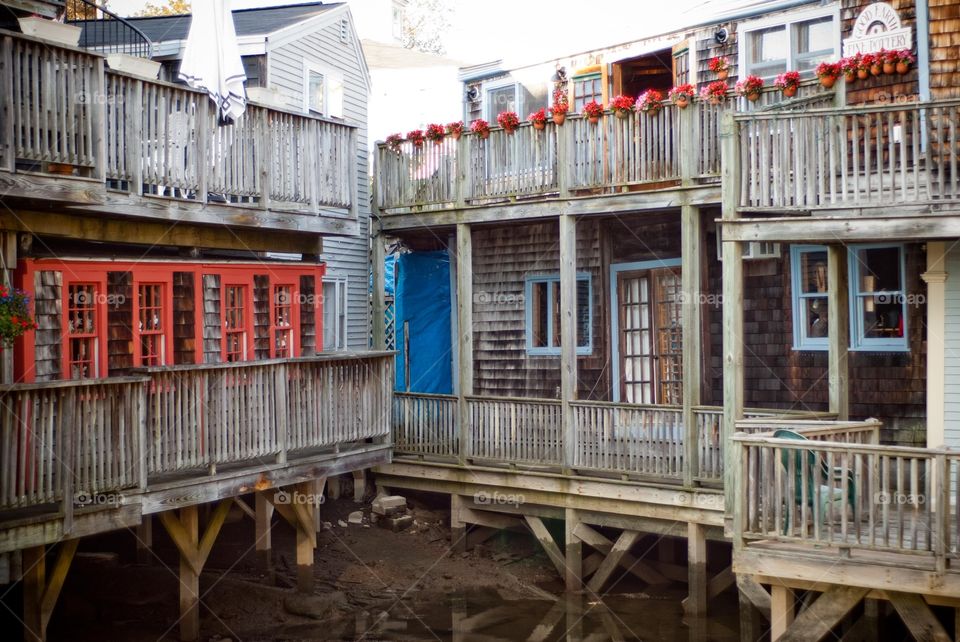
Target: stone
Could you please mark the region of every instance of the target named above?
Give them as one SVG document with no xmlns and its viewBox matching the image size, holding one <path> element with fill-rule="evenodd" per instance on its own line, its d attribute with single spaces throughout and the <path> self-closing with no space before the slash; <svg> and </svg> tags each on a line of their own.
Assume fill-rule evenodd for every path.
<svg viewBox="0 0 960 642">
<path fill-rule="evenodd" d="M 283 601 L 284 609 L 290 613 L 316 619 L 325 619 L 336 613 L 338 610 L 346 608 L 348 604 L 344 593 L 337 591 L 324 594 L 312 594 L 308 595 L 297 593 L 286 596 Z"/>
<path fill-rule="evenodd" d="M 348 525 L 345 521 L 341 520 L 338 520 L 338 525 L 343 528 L 346 528 Z"/>
<path fill-rule="evenodd" d="M 378 526 L 392 530 L 394 532 L 399 532 L 404 530 L 411 526 L 413 521 L 413 517 L 409 515 L 401 515 L 403 516 L 391 517 L 384 517 L 378 521 Z"/>
<path fill-rule="evenodd" d="M 405 497 L 392 495 L 388 496 L 377 497 L 372 503 L 372 509 L 373 513 L 385 516 L 393 516 L 406 512 L 407 505 Z"/>
<path fill-rule="evenodd" d="M 327 531 L 332 529 L 332 523 L 330 522 L 325 521 L 322 526 L 323 530 Z"/>
<path fill-rule="evenodd" d="M 348 523 L 353 524 L 363 524 L 363 515 L 362 511 L 354 511 L 349 514 L 347 519 Z"/>
</svg>

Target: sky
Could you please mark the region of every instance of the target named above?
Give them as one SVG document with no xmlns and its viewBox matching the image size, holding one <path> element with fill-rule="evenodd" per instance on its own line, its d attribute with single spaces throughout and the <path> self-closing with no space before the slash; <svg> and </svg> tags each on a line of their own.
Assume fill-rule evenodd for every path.
<svg viewBox="0 0 960 642">
<path fill-rule="evenodd" d="M 453 9 L 452 24 L 445 40 L 449 56 L 465 63 L 482 62 L 500 58 L 512 62 L 535 62 L 660 33 L 683 17 L 680 13 L 692 6 L 702 4 L 704 0 L 630 0 L 616 4 L 616 12 L 611 13 L 602 0 L 553 0 L 545 2 L 532 2 L 517 0 L 447 0 Z M 109 7 L 121 15 L 130 15 L 142 9 L 148 0 L 110 0 Z M 232 0 L 233 9 L 294 3 L 298 0 Z M 355 18 L 362 21 L 366 0 L 348 0 Z M 689 23 L 697 20 L 687 15 L 685 22 Z"/>
</svg>

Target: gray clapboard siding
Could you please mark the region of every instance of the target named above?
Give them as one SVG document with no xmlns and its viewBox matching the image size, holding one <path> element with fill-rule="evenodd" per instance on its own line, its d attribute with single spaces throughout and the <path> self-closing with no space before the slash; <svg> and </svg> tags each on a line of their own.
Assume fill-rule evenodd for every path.
<svg viewBox="0 0 960 642">
<path fill-rule="evenodd" d="M 367 150 L 367 106 L 368 96 L 364 78 L 364 63 L 355 44 L 357 37 L 351 22 L 347 43 L 341 40 L 340 23 L 339 18 L 329 25 L 270 51 L 268 55 L 268 83 L 287 97 L 290 109 L 301 110 L 303 101 L 303 69 L 306 61 L 342 73 L 344 82 L 344 116 L 348 122 L 359 126 L 357 143 L 358 211 L 360 230 L 358 237 L 329 237 L 324 239 L 323 259 L 327 262 L 327 273 L 334 276 L 346 276 L 348 280 L 347 306 L 348 310 L 347 344 L 349 349 L 364 349 L 368 347 L 369 307 L 368 298 L 369 244 L 368 240 L 370 209 Z"/>
<path fill-rule="evenodd" d="M 946 282 L 945 303 L 945 345 L 946 349 L 945 370 L 945 440 L 947 447 L 960 448 L 960 277 L 960 248 L 955 247 L 948 252 L 945 270 L 949 275 Z"/>
</svg>

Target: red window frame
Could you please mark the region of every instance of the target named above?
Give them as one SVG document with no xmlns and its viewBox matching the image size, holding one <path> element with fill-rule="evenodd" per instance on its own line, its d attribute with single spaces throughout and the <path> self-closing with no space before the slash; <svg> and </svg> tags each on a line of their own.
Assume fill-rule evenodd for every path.
<svg viewBox="0 0 960 642">
<path fill-rule="evenodd" d="M 299 318 L 301 300 L 298 286 L 292 283 L 284 282 L 271 283 L 270 328 L 270 358 L 288 358 L 299 354 L 298 340 L 300 327 Z M 287 344 L 281 348 L 281 339 L 286 335 Z"/>
<path fill-rule="evenodd" d="M 253 360 L 254 349 L 253 336 L 254 323 L 253 318 L 253 290 L 252 283 L 238 283 L 221 279 L 221 358 L 224 363 Z"/>
<path fill-rule="evenodd" d="M 174 333 L 173 304 L 173 271 L 149 270 L 136 270 L 133 275 L 132 295 L 133 299 L 133 355 L 135 367 L 174 365 L 173 338 Z M 144 330 L 142 315 L 144 309 L 140 290 L 145 287 L 158 287 L 160 294 L 160 305 L 150 307 L 158 312 L 159 329 Z M 156 362 L 150 359 L 144 359 L 143 344 L 145 337 L 154 337 L 159 357 Z"/>
<path fill-rule="evenodd" d="M 107 370 L 107 333 L 104 328 L 107 317 L 107 293 L 105 273 L 101 279 L 95 274 L 73 272 L 65 274 L 62 281 L 61 336 L 61 378 L 68 380 L 101 378 Z M 83 319 L 86 327 L 88 318 L 79 316 L 84 313 L 92 316 L 91 330 L 79 332 L 71 328 L 71 322 Z M 85 360 L 74 359 L 73 345 L 86 345 L 86 351 L 93 351 Z M 89 370 L 85 376 L 74 376 L 74 365 L 82 363 L 88 364 Z M 87 288 L 85 292 L 79 292 L 75 288 Z"/>
</svg>

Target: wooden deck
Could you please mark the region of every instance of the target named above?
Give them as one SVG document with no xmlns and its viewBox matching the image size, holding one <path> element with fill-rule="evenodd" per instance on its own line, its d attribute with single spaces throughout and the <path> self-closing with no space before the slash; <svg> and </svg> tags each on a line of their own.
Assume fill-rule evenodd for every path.
<svg viewBox="0 0 960 642">
<path fill-rule="evenodd" d="M 140 523 L 140 515 L 199 504 L 359 469 L 390 460 L 390 391 L 392 353 L 372 353 L 364 355 L 337 355 L 243 363 L 149 369 L 137 376 L 98 380 L 0 386 L 0 401 L 5 409 L 0 437 L 0 533 L 0 552 L 52 542 L 64 534 L 81 535 Z"/>
<path fill-rule="evenodd" d="M 148 80 L 107 69 L 103 57 L 82 49 L 60 46 L 12 32 L 0 32 L 0 93 L 5 124 L 0 130 L 0 186 L 6 200 L 27 205 L 41 201 L 59 203 L 73 211 L 212 224 L 228 223 L 240 227 L 348 234 L 355 232 L 357 209 L 357 128 L 346 124 L 248 103 L 244 116 L 230 126 L 220 126 L 207 94 L 166 82 Z"/>
</svg>

